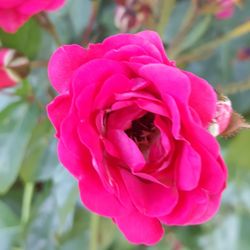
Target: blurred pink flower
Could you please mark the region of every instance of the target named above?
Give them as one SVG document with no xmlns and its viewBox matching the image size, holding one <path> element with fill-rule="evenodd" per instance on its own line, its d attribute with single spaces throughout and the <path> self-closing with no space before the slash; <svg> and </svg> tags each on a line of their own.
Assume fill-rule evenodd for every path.
<svg viewBox="0 0 250 250">
<path fill-rule="evenodd" d="M 226 186 L 227 170 L 220 154 L 219 145 L 208 129 L 216 113 L 217 95 L 211 86 L 203 79 L 191 73 L 177 68 L 174 63 L 167 58 L 160 37 L 153 31 L 146 31 L 135 34 L 119 34 L 108 38 L 99 44 L 92 44 L 86 49 L 78 45 L 70 45 L 59 48 L 51 58 L 48 71 L 52 85 L 59 94 L 48 106 L 48 115 L 57 132 L 59 160 L 75 177 L 78 181 L 82 201 L 87 208 L 97 214 L 111 218 L 131 243 L 153 245 L 162 238 L 164 231 L 162 224 L 183 226 L 204 223 L 213 217 L 219 208 L 222 192 Z"/>
<path fill-rule="evenodd" d="M 15 33 L 25 22 L 29 20 L 30 17 L 42 11 L 52 11 L 57 9 L 63 5 L 65 1 L 66 0 L 1 0 L 0 3 L 0 28 L 1 28 L 6 32 Z"/>
<path fill-rule="evenodd" d="M 219 5 L 218 12 L 217 10 L 216 17 L 219 19 L 228 19 L 232 17 L 234 13 L 235 9 L 236 0 L 217 0 L 217 1 Z"/>
</svg>

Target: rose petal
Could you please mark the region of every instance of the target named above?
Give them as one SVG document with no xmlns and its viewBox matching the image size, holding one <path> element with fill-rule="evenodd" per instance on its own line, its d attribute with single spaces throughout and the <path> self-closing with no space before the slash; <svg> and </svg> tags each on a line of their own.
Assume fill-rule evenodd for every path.
<svg viewBox="0 0 250 250">
<path fill-rule="evenodd" d="M 85 176 L 79 180 L 79 187 L 81 199 L 85 206 L 91 211 L 103 216 L 113 217 L 122 215 L 125 211 L 124 208 L 116 197 L 116 196 L 108 192 L 104 187 L 97 174 L 90 168 L 89 169 L 89 170 Z"/>
<path fill-rule="evenodd" d="M 171 212 L 176 205 L 178 201 L 178 194 L 176 188 L 167 188 L 161 185 L 154 183 L 155 182 L 144 181 L 125 170 L 121 170 L 121 173 L 131 199 L 138 210 L 143 214 L 147 216 L 154 217 L 162 216 Z"/>
<path fill-rule="evenodd" d="M 136 210 L 134 210 L 124 216 L 122 216 L 114 218 L 114 219 L 116 223 L 120 229 L 124 234 L 128 241 L 134 244 L 138 244 L 153 245 L 159 242 L 163 236 L 164 232 L 164 230 L 160 223 L 157 219 L 148 217 L 143 215 Z"/>
<path fill-rule="evenodd" d="M 160 95 L 164 95 L 166 94 L 170 95 L 175 98 L 174 99 L 184 103 L 188 103 L 187 102 L 189 98 L 191 89 L 190 86 L 190 81 L 188 77 L 180 70 L 174 67 L 169 66 L 161 64 L 150 64 L 143 66 L 140 70 L 140 75 L 145 78 L 152 82 L 158 90 Z"/>
<path fill-rule="evenodd" d="M 201 159 L 199 155 L 192 147 L 193 146 L 186 144 L 188 143 L 183 143 L 182 145 L 182 149 L 178 151 L 180 151 L 176 164 L 177 175 L 177 179 L 178 185 L 181 190 L 185 190 L 188 191 L 193 189 L 196 188 L 199 182 L 201 173 Z"/>
<path fill-rule="evenodd" d="M 131 81 L 125 76 L 121 74 L 114 74 L 104 82 L 102 86 L 95 99 L 94 107 L 97 109 L 103 109 L 108 106 L 111 105 L 115 98 L 115 94 L 124 92 L 128 91 L 132 88 L 133 84 L 133 82 Z"/>
<path fill-rule="evenodd" d="M 118 49 L 124 46 L 131 45 L 137 45 L 141 48 L 144 49 L 146 55 L 148 55 L 156 59 L 160 62 L 162 61 L 162 56 L 158 48 L 149 40 L 143 38 L 138 35 L 130 34 L 119 34 L 108 37 L 104 40 L 102 44 L 103 48 L 107 51 L 109 51 L 113 49 Z"/>
<path fill-rule="evenodd" d="M 137 35 L 149 41 L 156 46 L 159 51 L 161 54 L 161 55 L 163 62 L 169 65 L 174 65 L 174 62 L 170 61 L 167 56 L 162 42 L 160 37 L 157 33 L 153 31 L 147 30 L 148 31 L 143 31 L 138 33 Z"/>
<path fill-rule="evenodd" d="M 78 45 L 64 45 L 56 50 L 51 57 L 48 67 L 48 72 L 49 78 L 54 88 L 60 93 L 65 91 L 68 90 L 70 81 L 72 76 L 77 68 L 79 68 L 82 64 L 86 62 L 86 50 L 82 47 Z"/>
<path fill-rule="evenodd" d="M 14 33 L 29 19 L 31 15 L 25 15 L 21 13 L 14 9 L 0 9 L 0 28 L 1 28 L 6 32 Z"/>
<path fill-rule="evenodd" d="M 83 91 L 85 87 L 91 85 L 95 85 L 96 92 L 97 91 L 98 91 L 105 81 L 113 75 L 116 74 L 121 74 L 126 76 L 129 78 L 131 73 L 128 67 L 125 65 L 118 62 L 107 59 L 100 58 L 102 59 L 94 59 L 86 63 L 77 69 L 77 71 L 74 76 L 73 79 L 72 84 L 73 92 L 77 95 Z M 93 71 L 96 73 L 92 74 L 89 73 Z"/>
<path fill-rule="evenodd" d="M 216 110 L 216 103 L 217 99 L 216 94 L 211 85 L 203 79 L 189 72 L 184 72 L 189 78 L 190 79 L 191 87 L 191 92 L 189 102 L 190 106 L 197 112 L 202 122 L 204 127 L 207 127 L 211 122 L 213 117 L 214 117 Z"/>
<path fill-rule="evenodd" d="M 115 129 L 108 131 L 108 138 L 113 144 L 116 147 L 120 157 L 122 161 L 126 164 L 134 171 L 140 171 L 144 166 L 146 162 L 144 157 L 142 153 L 139 149 L 138 147 L 133 140 L 128 137 L 124 131 Z"/>
<path fill-rule="evenodd" d="M 181 192 L 180 195 L 178 204 L 174 210 L 173 211 L 173 212 L 165 216 L 159 218 L 161 222 L 162 222 L 168 225 L 188 225 L 197 223 L 197 219 L 198 219 L 203 216 L 206 212 L 208 207 L 208 195 L 203 191 L 199 189 L 197 189 L 190 192 Z"/>
<path fill-rule="evenodd" d="M 48 116 L 53 125 L 56 130 L 57 134 L 56 132 L 57 137 L 59 137 L 60 130 L 60 126 L 62 122 L 67 115 L 69 111 L 71 103 L 71 99 L 69 95 L 68 94 L 64 94 L 64 95 L 57 96 L 47 107 Z"/>
</svg>

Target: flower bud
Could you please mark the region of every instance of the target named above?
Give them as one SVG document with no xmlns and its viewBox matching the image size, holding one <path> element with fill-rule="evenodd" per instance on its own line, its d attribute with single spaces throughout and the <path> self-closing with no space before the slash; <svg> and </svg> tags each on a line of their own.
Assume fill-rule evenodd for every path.
<svg viewBox="0 0 250 250">
<path fill-rule="evenodd" d="M 0 48 L 0 88 L 15 86 L 17 82 L 21 81 L 22 79 L 26 78 L 29 73 L 30 69 L 30 63 L 27 57 L 26 57 L 19 52 L 13 49 L 4 48 Z"/>
<path fill-rule="evenodd" d="M 249 130 L 250 126 L 241 115 L 235 112 L 232 107 L 232 104 L 228 97 L 221 95 L 220 95 L 216 105 L 216 112 L 213 120 L 211 125 L 209 126 L 209 130 L 212 135 L 216 137 L 216 136 L 220 135 L 224 137 L 229 137 L 235 135 L 241 129 L 245 128 Z"/>
<path fill-rule="evenodd" d="M 115 17 L 114 21 L 116 26 L 120 31 L 125 32 L 132 31 L 136 31 L 141 28 L 146 21 L 151 14 L 152 16 L 153 8 L 153 2 L 156 2 L 154 1 L 150 1 L 130 0 L 127 0 L 123 1 L 118 1 L 117 4 L 118 2 L 115 12 Z"/>
</svg>

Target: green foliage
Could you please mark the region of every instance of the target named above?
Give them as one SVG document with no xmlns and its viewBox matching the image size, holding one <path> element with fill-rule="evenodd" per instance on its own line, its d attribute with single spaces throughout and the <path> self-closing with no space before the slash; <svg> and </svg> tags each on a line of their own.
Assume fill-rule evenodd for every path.
<svg viewBox="0 0 250 250">
<path fill-rule="evenodd" d="M 13 48 L 21 52 L 30 58 L 34 58 L 36 55 L 38 51 L 41 41 L 41 28 L 40 28 L 35 20 L 32 19 L 28 22 L 22 27 L 14 34 L 10 34 L 6 33 L 1 30 L 0 31 L 0 42 L 1 40 L 3 46 L 7 48 Z"/>
<path fill-rule="evenodd" d="M 0 146 L 1 147 L 0 154 L 0 194 L 6 193 L 15 181 L 18 175 L 22 162 L 24 155 L 26 149 L 31 135 L 30 131 L 34 128 L 37 117 L 38 112 L 36 106 L 30 105 L 25 103 L 21 103 L 17 102 L 8 107 L 1 113 L 0 118 L 1 122 L 0 133 L 0 138 L 2 142 Z"/>
</svg>

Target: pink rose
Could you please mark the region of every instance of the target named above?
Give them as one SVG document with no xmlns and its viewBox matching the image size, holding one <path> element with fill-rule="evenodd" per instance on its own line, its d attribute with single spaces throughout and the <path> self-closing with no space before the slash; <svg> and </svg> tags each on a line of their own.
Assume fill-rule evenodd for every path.
<svg viewBox="0 0 250 250">
<path fill-rule="evenodd" d="M 62 6 L 64 4 L 65 0 L 1 0 L 0 3 L 0 28 L 1 28 L 6 32 L 14 33 L 15 32 L 32 16 L 42 11 L 50 11 L 55 10 Z"/>
<path fill-rule="evenodd" d="M 120 34 L 109 37 L 99 44 L 92 44 L 86 49 L 78 45 L 63 46 L 54 53 L 49 64 L 49 77 L 53 86 L 59 94 L 48 106 L 49 117 L 57 132 L 59 160 L 75 177 L 78 181 L 82 201 L 88 209 L 100 215 L 112 218 L 119 228 L 130 242 L 151 245 L 156 243 L 162 238 L 164 231 L 162 225 L 193 225 L 208 221 L 218 211 L 227 176 L 227 171 L 220 154 L 220 148 L 215 138 L 208 132 L 208 128 L 216 112 L 216 93 L 206 81 L 191 73 L 179 69 L 166 56 L 161 40 L 155 32 L 146 31 L 135 34 Z"/>
<path fill-rule="evenodd" d="M 17 82 L 26 77 L 29 72 L 29 63 L 28 59 L 16 51 L 12 49 L 5 48 L 1 48 L 0 51 L 0 89 L 7 87 L 10 87 L 15 86 Z"/>
</svg>

